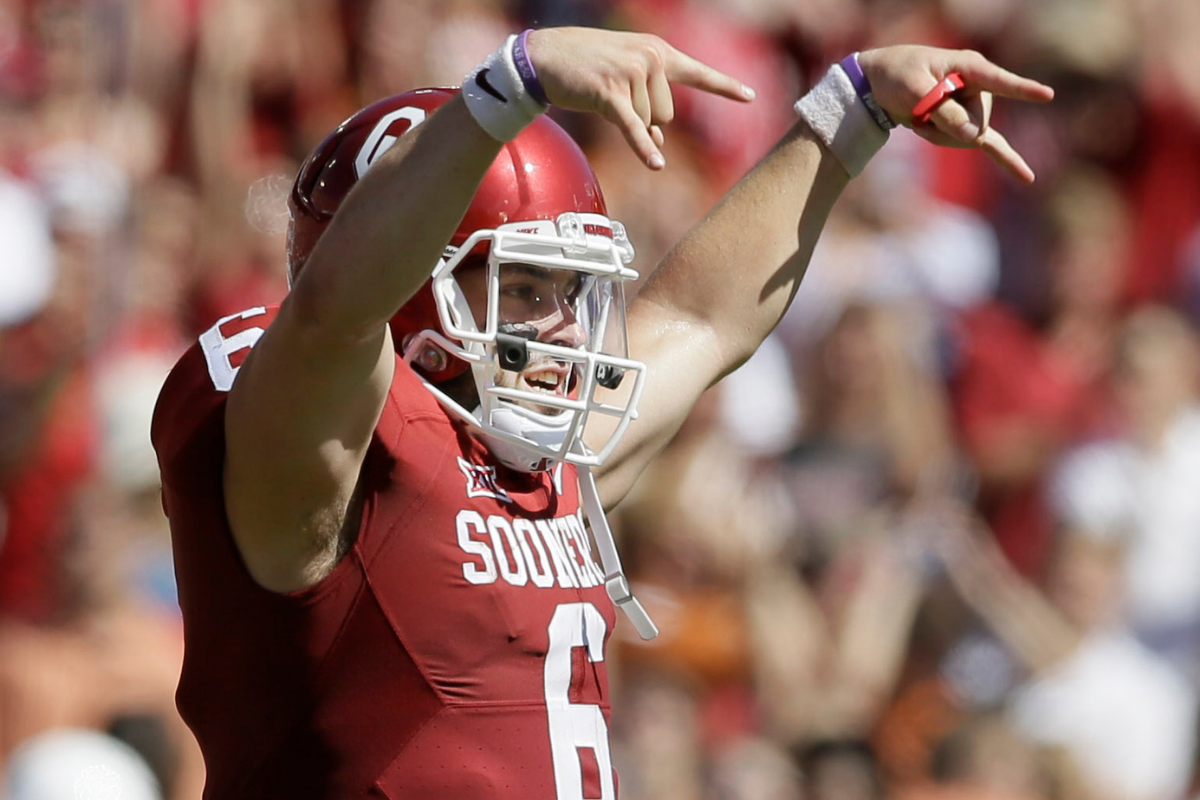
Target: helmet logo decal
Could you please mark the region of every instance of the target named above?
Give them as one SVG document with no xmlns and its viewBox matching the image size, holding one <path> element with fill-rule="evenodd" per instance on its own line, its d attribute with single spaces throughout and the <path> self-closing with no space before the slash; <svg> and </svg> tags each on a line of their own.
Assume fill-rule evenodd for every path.
<svg viewBox="0 0 1200 800">
<path fill-rule="evenodd" d="M 395 110 L 381 117 L 359 150 L 355 160 L 356 177 L 360 180 L 370 167 L 398 140 L 398 136 L 386 132 L 398 121 L 406 120 L 410 123 L 406 130 L 410 130 L 424 121 L 427 116 L 426 110 L 418 107 L 407 106 Z"/>
</svg>

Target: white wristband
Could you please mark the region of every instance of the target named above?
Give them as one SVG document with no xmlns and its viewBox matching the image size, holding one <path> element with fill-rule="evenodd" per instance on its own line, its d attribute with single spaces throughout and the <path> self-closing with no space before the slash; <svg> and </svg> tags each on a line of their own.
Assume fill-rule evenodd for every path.
<svg viewBox="0 0 1200 800">
<path fill-rule="evenodd" d="M 513 52 L 518 36 L 512 34 L 505 43 L 464 78 L 461 90 L 469 111 L 480 126 L 493 138 L 502 142 L 509 142 L 549 107 L 534 98 L 526 88 L 514 59 Z"/>
<path fill-rule="evenodd" d="M 794 105 L 795 112 L 805 120 L 816 135 L 838 159 L 852 177 L 859 175 L 873 156 L 888 140 L 888 131 L 882 129 L 860 99 L 852 82 L 839 65 L 833 65 L 822 80 Z"/>
</svg>

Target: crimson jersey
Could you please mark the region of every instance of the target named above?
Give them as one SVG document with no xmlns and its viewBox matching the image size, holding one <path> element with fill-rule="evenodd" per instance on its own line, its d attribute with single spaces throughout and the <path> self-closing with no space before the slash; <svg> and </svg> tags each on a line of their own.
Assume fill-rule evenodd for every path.
<svg viewBox="0 0 1200 800">
<path fill-rule="evenodd" d="M 330 575 L 313 587 L 284 595 L 258 587 L 240 559 L 225 516 L 222 482 L 224 400 L 243 358 L 275 314 L 262 307 L 221 321 L 181 358 L 161 392 L 151 431 L 162 473 L 164 506 L 170 519 L 187 646 L 177 703 L 202 748 L 209 775 L 205 797 L 223 800 L 278 798 L 455 798 L 616 798 L 615 780 L 608 749 L 609 692 L 603 658 L 615 617 L 584 530 L 573 467 L 561 465 L 553 474 L 525 475 L 497 467 L 461 423 L 453 422 L 410 369 L 400 362 L 362 471 L 363 512 L 356 542 Z"/>
</svg>

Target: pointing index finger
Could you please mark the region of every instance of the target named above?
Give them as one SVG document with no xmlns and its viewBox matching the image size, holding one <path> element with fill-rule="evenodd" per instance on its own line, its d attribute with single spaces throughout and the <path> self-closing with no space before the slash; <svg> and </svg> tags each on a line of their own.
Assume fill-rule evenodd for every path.
<svg viewBox="0 0 1200 800">
<path fill-rule="evenodd" d="M 669 48 L 664 64 L 666 78 L 673 83 L 678 83 L 731 99 L 746 102 L 754 99 L 756 95 L 754 89 L 734 78 L 674 48 Z"/>
<path fill-rule="evenodd" d="M 951 58 L 948 69 L 961 75 L 971 90 L 984 90 L 1003 97 L 1032 102 L 1046 102 L 1054 98 L 1054 91 L 1052 87 L 1009 71 L 989 61 L 978 53 L 964 51 Z"/>
</svg>

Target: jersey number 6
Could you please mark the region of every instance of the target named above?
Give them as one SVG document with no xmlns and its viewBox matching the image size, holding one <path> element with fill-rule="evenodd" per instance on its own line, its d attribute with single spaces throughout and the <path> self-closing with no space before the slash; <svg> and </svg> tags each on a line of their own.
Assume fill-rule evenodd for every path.
<svg viewBox="0 0 1200 800">
<path fill-rule="evenodd" d="M 599 774 L 600 800 L 616 800 L 606 721 L 600 707 L 594 704 L 570 703 L 569 692 L 572 674 L 572 648 L 584 646 L 589 661 L 596 662 L 604 660 L 603 646 L 607 625 L 603 617 L 592 603 L 564 603 L 557 607 L 549 626 L 549 645 L 544 668 L 545 694 L 557 794 L 557 800 L 584 800 L 583 769 L 580 751 L 589 749 L 594 752 Z"/>
</svg>

